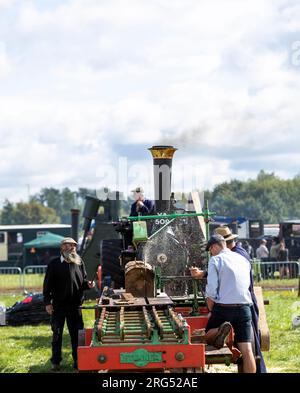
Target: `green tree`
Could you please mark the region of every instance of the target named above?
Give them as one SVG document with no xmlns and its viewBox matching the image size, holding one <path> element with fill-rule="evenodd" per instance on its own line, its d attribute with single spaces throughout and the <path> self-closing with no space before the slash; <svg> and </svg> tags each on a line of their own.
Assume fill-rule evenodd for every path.
<svg viewBox="0 0 300 393">
<path fill-rule="evenodd" d="M 300 203 L 298 203 L 300 190 L 300 176 L 297 176 L 293 179 L 285 180 L 278 177 L 273 173 L 268 173 L 262 170 L 258 174 L 256 179 L 250 179 L 243 182 L 238 180 L 234 180 L 217 185 L 212 191 L 206 193 L 206 198 L 208 199 L 211 210 L 215 210 L 218 215 L 224 215 L 230 217 L 238 217 L 238 216 L 257 219 L 263 219 L 265 223 L 276 223 L 288 218 L 293 219 L 300 217 Z"/>
<path fill-rule="evenodd" d="M 1 223 L 4 225 L 20 225 L 25 224 L 60 223 L 60 218 L 56 214 L 55 210 L 51 208 L 43 206 L 43 205 L 35 201 L 32 201 L 28 203 L 20 202 L 14 204 L 6 200 L 1 214 Z"/>
<path fill-rule="evenodd" d="M 4 225 L 8 225 L 12 224 L 12 220 L 14 208 L 13 202 L 12 204 L 7 198 L 4 203 L 3 208 L 1 212 L 1 224 Z"/>
<path fill-rule="evenodd" d="M 36 201 L 47 207 L 54 209 L 59 216 L 60 216 L 61 212 L 61 198 L 60 191 L 59 189 L 51 188 L 44 188 L 38 193 L 31 197 L 31 200 Z"/>
<path fill-rule="evenodd" d="M 67 186 L 61 190 L 53 188 L 43 188 L 39 193 L 32 196 L 31 200 L 36 201 L 40 203 L 44 206 L 53 209 L 60 218 L 61 222 L 65 224 L 71 224 L 71 215 L 70 210 L 73 208 L 78 208 L 82 207 L 78 203 L 78 193 L 71 191 Z"/>
</svg>

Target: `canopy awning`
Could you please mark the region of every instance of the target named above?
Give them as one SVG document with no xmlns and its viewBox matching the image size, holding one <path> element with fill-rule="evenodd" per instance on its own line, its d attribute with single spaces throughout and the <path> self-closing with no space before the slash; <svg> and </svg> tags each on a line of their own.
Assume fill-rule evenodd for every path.
<svg viewBox="0 0 300 393">
<path fill-rule="evenodd" d="M 24 243 L 24 247 L 27 248 L 38 248 L 36 249 L 43 248 L 56 248 L 60 247 L 60 244 L 64 237 L 50 232 L 48 232 L 43 235 L 39 236 L 35 239 L 31 240 L 30 242 Z"/>
</svg>

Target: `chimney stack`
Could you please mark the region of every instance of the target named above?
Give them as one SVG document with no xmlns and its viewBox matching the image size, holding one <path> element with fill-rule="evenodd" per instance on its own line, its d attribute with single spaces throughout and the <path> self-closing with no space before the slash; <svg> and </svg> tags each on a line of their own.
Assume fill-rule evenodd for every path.
<svg viewBox="0 0 300 393">
<path fill-rule="evenodd" d="M 154 191 L 155 207 L 156 213 L 168 213 L 170 210 L 171 182 L 172 166 L 172 161 L 174 153 L 177 149 L 172 146 L 154 146 L 149 149 L 153 157 L 154 175 Z"/>
</svg>

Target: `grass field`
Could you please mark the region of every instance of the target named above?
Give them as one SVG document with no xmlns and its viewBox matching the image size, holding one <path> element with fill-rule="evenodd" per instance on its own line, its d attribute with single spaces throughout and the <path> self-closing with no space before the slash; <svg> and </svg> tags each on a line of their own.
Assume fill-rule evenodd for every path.
<svg viewBox="0 0 300 393">
<path fill-rule="evenodd" d="M 4 292 L 16 292 L 16 290 L 24 290 L 30 291 L 34 290 L 37 291 L 41 291 L 43 283 L 44 278 L 44 274 L 26 274 L 25 277 L 23 275 L 9 274 L 0 274 L 0 294 Z M 274 279 L 262 280 L 258 282 L 255 282 L 255 285 L 258 285 L 266 289 L 281 288 L 298 288 L 299 282 L 299 278 L 285 279 Z"/>
<path fill-rule="evenodd" d="M 300 316 L 300 299 L 297 295 L 297 291 L 279 292 L 273 291 L 271 292 L 264 292 L 264 298 L 270 300 L 270 304 L 265 306 L 268 324 L 270 330 L 271 346 L 270 351 L 264 353 L 264 356 L 267 366 L 271 372 L 290 373 L 300 373 L 300 328 L 296 329 L 292 329 L 292 317 L 295 312 Z"/>
<path fill-rule="evenodd" d="M 260 286 L 266 290 L 269 289 L 292 288 L 297 289 L 299 284 L 299 279 L 297 278 L 294 278 L 290 279 L 274 279 L 262 280 L 258 282 L 255 282 L 255 285 Z"/>
<path fill-rule="evenodd" d="M 0 326 L 1 347 L 0 356 L 0 373 L 42 373 L 49 372 L 50 367 L 51 345 L 51 341 L 52 333 L 49 325 L 40 325 L 36 326 L 32 326 L 6 327 Z M 63 360 L 61 364 L 63 372 L 73 372 L 72 366 L 71 345 L 67 329 L 65 328 L 63 339 Z M 0 295 L 0 303 L 5 304 L 6 307 L 11 306 L 16 302 L 23 299 L 25 295 L 13 295 L 8 294 L 4 295 Z M 93 310 L 84 310 L 83 314 L 85 326 L 92 326 L 94 319 L 94 314 Z"/>
<path fill-rule="evenodd" d="M 44 278 L 45 274 L 26 274 L 25 277 L 23 275 L 11 274 L 0 274 L 0 293 L 8 291 L 10 292 L 14 292 L 25 289 L 27 290 L 41 290 L 43 283 Z"/>
<path fill-rule="evenodd" d="M 291 322 L 293 313 L 297 310 L 300 312 L 300 298 L 297 297 L 297 291 L 264 291 L 264 298 L 269 300 L 270 304 L 265 307 L 270 331 L 271 343 L 271 348 L 269 352 L 264 352 L 264 356 L 267 366 L 269 372 L 288 373 L 295 373 L 300 371 L 300 328 L 293 330 Z M 40 326 L 6 327 L 0 327 L 1 342 L 0 361 L 0 373 L 48 373 L 50 368 L 51 344 L 51 328 L 47 325 L 38 325 Z M 65 329 L 65 333 L 63 339 L 63 351 L 62 372 L 70 373 L 73 372 L 72 366 L 71 347 L 67 329 Z M 0 295 L 0 303 L 10 306 L 19 300 L 24 298 L 24 295 L 15 296 L 7 294 L 5 295 Z M 86 327 L 92 327 L 94 320 L 94 314 L 93 310 L 84 310 L 83 314 Z M 236 366 L 231 366 L 225 369 L 224 366 L 217 366 L 217 370 L 222 371 L 236 371 Z M 298 307 L 296 302 L 299 302 Z"/>
</svg>

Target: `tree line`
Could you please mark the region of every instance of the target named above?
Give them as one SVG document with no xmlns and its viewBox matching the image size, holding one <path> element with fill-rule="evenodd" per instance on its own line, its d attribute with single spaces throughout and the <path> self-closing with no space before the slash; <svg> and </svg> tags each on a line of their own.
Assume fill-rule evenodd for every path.
<svg viewBox="0 0 300 393">
<path fill-rule="evenodd" d="M 42 188 L 39 192 L 31 196 L 29 202 L 21 202 L 13 203 L 7 199 L 5 201 L 2 209 L 0 213 L 0 221 L 2 225 L 36 224 L 51 223 L 71 224 L 71 217 L 70 210 L 75 208 L 82 211 L 84 206 L 85 196 L 88 195 L 96 196 L 96 190 L 84 188 L 80 188 L 76 191 L 73 191 L 66 187 L 60 190 L 55 188 Z"/>
<path fill-rule="evenodd" d="M 216 186 L 213 191 L 207 191 L 206 196 L 211 210 L 215 211 L 219 215 L 231 217 L 243 217 L 255 219 L 261 219 L 267 224 L 278 223 L 284 219 L 300 219 L 300 174 L 291 179 L 281 179 L 273 173 L 267 173 L 261 169 L 256 179 L 250 179 L 246 181 L 234 180 L 222 183 Z"/>
<path fill-rule="evenodd" d="M 210 210 L 215 211 L 217 215 L 221 215 L 229 217 L 243 217 L 255 219 L 263 219 L 265 223 L 277 223 L 284 219 L 293 219 L 300 218 L 300 174 L 291 179 L 281 179 L 273 173 L 267 173 L 261 170 L 256 178 L 244 181 L 238 180 L 233 180 L 219 184 L 212 191 L 206 190 L 205 197 L 208 201 Z M 44 188 L 38 193 L 30 197 L 30 202 L 13 202 L 6 200 L 0 212 L 0 224 L 7 225 L 51 223 L 71 224 L 70 208 L 78 208 L 82 214 L 86 195 L 96 196 L 96 190 L 85 188 L 80 188 L 75 192 L 66 187 L 60 190 L 55 188 Z M 131 201 L 122 201 L 122 215 L 128 214 Z"/>
</svg>

